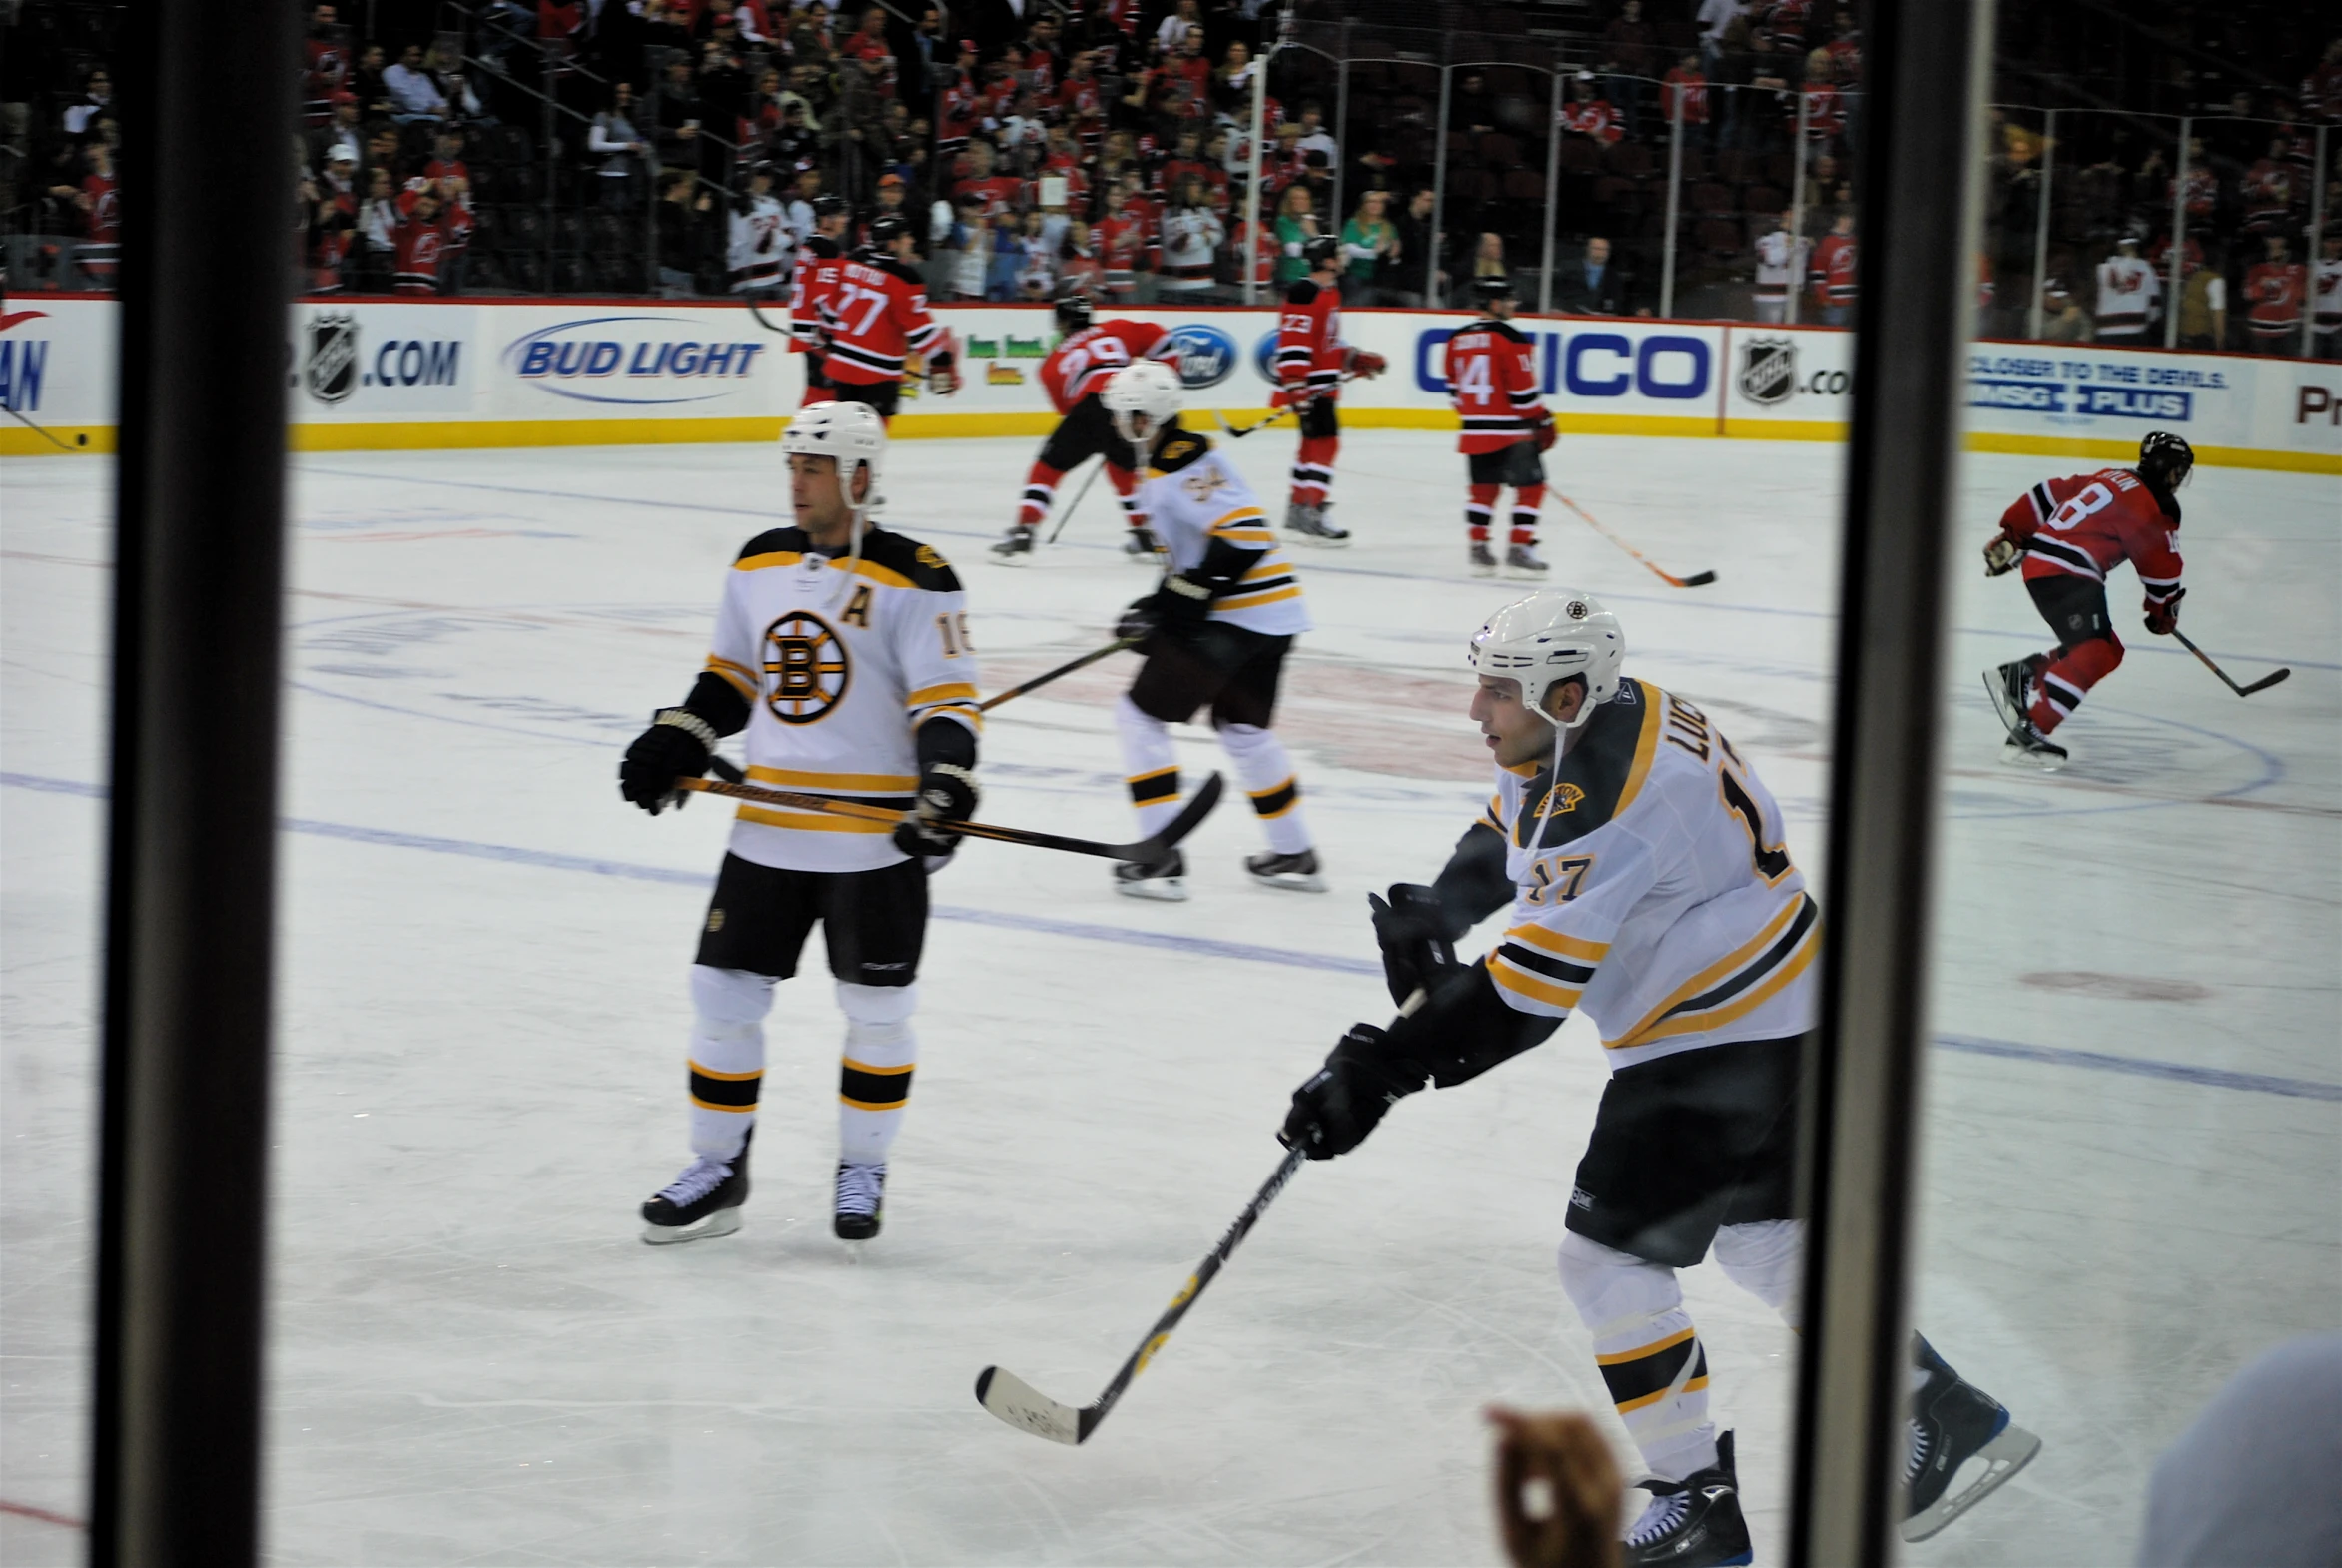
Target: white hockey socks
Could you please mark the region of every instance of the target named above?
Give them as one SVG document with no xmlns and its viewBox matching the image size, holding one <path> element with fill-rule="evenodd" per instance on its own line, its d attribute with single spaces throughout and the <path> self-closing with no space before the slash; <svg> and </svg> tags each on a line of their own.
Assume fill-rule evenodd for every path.
<svg viewBox="0 0 2342 1568">
<path fill-rule="evenodd" d="M 848 1021 L 840 1078 L 840 1162 L 851 1165 L 884 1164 L 907 1107 L 916 1057 L 916 1039 L 910 1023 L 916 1008 L 917 986 L 874 987 L 840 981 L 836 985 L 837 1000 Z"/>
<path fill-rule="evenodd" d="M 1726 1225 L 1719 1229 L 1713 1243 L 1713 1257 L 1728 1277 L 1774 1309 L 1791 1330 L 1801 1330 L 1800 1291 L 1802 1283 L 1804 1222 L 1792 1219 Z"/>
<path fill-rule="evenodd" d="M 1570 1233 L 1561 1244 L 1559 1259 L 1562 1284 L 1593 1336 L 1597 1363 L 1617 1410 L 1652 1473 L 1676 1481 L 1718 1463 L 1715 1428 L 1707 1413 L 1709 1379 L 1704 1350 L 1684 1306 L 1675 1271 Z"/>
<path fill-rule="evenodd" d="M 1283 855 L 1298 854 L 1313 847 L 1300 804 L 1300 792 L 1289 754 L 1271 730 L 1232 722 L 1218 727 L 1218 736 L 1261 823 L 1272 852 Z"/>
<path fill-rule="evenodd" d="M 690 973 L 694 1013 L 688 1069 L 691 1146 L 695 1154 L 728 1162 L 739 1155 L 754 1123 L 764 1067 L 763 1021 L 772 1004 L 773 978 L 748 972 L 694 965 Z"/>
<path fill-rule="evenodd" d="M 1175 817 L 1179 804 L 1179 771 L 1168 724 L 1141 711 L 1126 694 L 1117 700 L 1115 715 L 1132 803 L 1137 812 L 1142 836 L 1152 835 Z"/>
</svg>

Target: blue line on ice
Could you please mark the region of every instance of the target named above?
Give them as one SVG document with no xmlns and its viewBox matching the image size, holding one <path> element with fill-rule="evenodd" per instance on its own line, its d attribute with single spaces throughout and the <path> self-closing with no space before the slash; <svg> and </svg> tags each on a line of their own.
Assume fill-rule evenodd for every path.
<svg viewBox="0 0 2342 1568">
<path fill-rule="evenodd" d="M 1204 938 L 939 904 L 931 910 L 937 919 L 1222 958 L 1365 976 L 1380 976 L 1379 962 Z M 2342 1085 L 1975 1037 L 1938 1035 L 1936 1045 L 1953 1051 L 2291 1098 L 2342 1102 Z M 625 879 L 704 888 L 712 884 L 706 873 L 356 825 L 287 818 L 281 823 L 285 831 L 332 839 Z M 105 799 L 109 790 L 98 784 L 0 771 L 0 786 L 93 799 Z"/>
</svg>

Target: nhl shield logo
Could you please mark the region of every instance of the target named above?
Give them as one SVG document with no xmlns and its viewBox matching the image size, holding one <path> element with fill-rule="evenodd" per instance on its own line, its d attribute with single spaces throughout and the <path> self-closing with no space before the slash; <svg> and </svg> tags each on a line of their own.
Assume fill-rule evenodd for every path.
<svg viewBox="0 0 2342 1568">
<path fill-rule="evenodd" d="M 358 384 L 358 330 L 354 314 L 345 313 L 314 316 L 309 322 L 303 384 L 312 397 L 331 405 L 350 397 Z"/>
<path fill-rule="evenodd" d="M 1744 343 L 1737 384 L 1742 394 L 1752 402 L 1768 406 L 1788 400 L 1796 392 L 1796 348 L 1794 342 L 1786 338 L 1754 338 Z"/>
</svg>

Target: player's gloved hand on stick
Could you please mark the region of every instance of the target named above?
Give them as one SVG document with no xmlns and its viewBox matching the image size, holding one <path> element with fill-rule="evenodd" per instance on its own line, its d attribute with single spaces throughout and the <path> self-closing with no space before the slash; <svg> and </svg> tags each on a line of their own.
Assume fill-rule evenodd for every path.
<svg viewBox="0 0 2342 1568">
<path fill-rule="evenodd" d="M 1170 575 L 1152 596 L 1141 601 L 1153 615 L 1157 625 L 1175 628 L 1199 625 L 1208 618 L 1214 591 L 1210 584 L 1182 573 Z"/>
<path fill-rule="evenodd" d="M 1349 368 L 1352 374 L 1360 378 L 1369 379 L 1379 376 L 1387 369 L 1387 359 L 1382 355 L 1362 349 L 1353 349 L 1349 359 Z"/>
<path fill-rule="evenodd" d="M 2144 623 L 2146 630 L 2155 635 L 2170 635 L 2177 627 L 2180 603 L 2187 590 L 2183 587 L 2174 590 L 2169 597 L 2159 602 L 2150 598 L 2144 603 Z"/>
<path fill-rule="evenodd" d="M 1117 640 L 1135 640 L 1143 642 L 1159 628 L 1160 620 L 1154 608 L 1153 594 L 1135 601 L 1124 610 L 1116 623 L 1115 632 Z"/>
<path fill-rule="evenodd" d="M 684 708 L 666 708 L 655 713 L 652 724 L 630 745 L 618 770 L 622 797 L 654 815 L 671 801 L 679 805 L 682 798 L 674 783 L 677 778 L 704 776 L 717 738 L 715 730 L 700 716 Z"/>
<path fill-rule="evenodd" d="M 1322 1068 L 1293 1093 L 1292 1105 L 1278 1138 L 1288 1148 L 1301 1149 L 1311 1161 L 1335 1158 L 1358 1148 L 1397 1100 L 1422 1089 L 1426 1075 L 1420 1067 L 1392 1060 L 1385 1048 L 1386 1030 L 1362 1023 L 1353 1026 L 1329 1055 Z"/>
<path fill-rule="evenodd" d="M 940 762 L 930 766 L 920 780 L 913 814 L 893 830 L 895 847 L 907 855 L 931 859 L 952 855 L 961 837 L 953 825 L 971 819 L 980 798 L 972 770 L 954 763 Z"/>
<path fill-rule="evenodd" d="M 960 390 L 961 382 L 954 364 L 948 360 L 931 367 L 928 376 L 930 392 L 936 395 L 945 396 L 954 395 Z"/>
<path fill-rule="evenodd" d="M 1460 968 L 1447 933 L 1449 921 L 1436 891 L 1424 885 L 1396 884 L 1389 889 L 1388 898 L 1369 894 L 1371 918 L 1381 952 L 1387 983 L 1394 1003 L 1402 1005 L 1419 989 L 1428 992 L 1441 980 Z"/>
<path fill-rule="evenodd" d="M 2017 566 L 2023 553 L 2023 544 L 2004 532 L 1996 535 L 1983 549 L 1987 577 L 2002 575 Z"/>
<path fill-rule="evenodd" d="M 1558 429 L 1553 415 L 1549 410 L 1539 409 L 1529 415 L 1534 439 L 1540 453 L 1550 450 L 1558 441 Z"/>
</svg>

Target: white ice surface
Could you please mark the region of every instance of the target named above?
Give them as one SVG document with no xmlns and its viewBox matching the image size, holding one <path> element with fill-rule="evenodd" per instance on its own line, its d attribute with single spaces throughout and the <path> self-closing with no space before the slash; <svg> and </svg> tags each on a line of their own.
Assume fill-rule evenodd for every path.
<svg viewBox="0 0 2342 1568">
<path fill-rule="evenodd" d="M 854 1267 L 826 1231 L 839 1023 L 816 954 L 776 1009 L 752 1203 L 740 1235 L 676 1249 L 640 1245 L 633 1208 L 683 1163 L 684 974 L 726 821 L 712 801 L 653 821 L 617 800 L 616 753 L 697 669 L 725 562 L 783 504 L 770 447 L 335 454 L 298 459 L 285 793 L 268 1533 L 273 1560 L 298 1564 L 1491 1563 L 1484 1403 L 1608 1407 L 1552 1265 L 1571 1176 L 1605 1073 L 1585 1024 L 1476 1084 L 1402 1105 L 1358 1157 L 1305 1170 L 1096 1439 L 1070 1450 L 1008 1430 L 974 1404 L 974 1373 L 996 1360 L 1068 1403 L 1088 1401 L 1279 1156 L 1271 1137 L 1287 1094 L 1350 1020 L 1386 1015 L 1362 895 L 1433 871 L 1487 789 L 1460 664 L 1471 627 L 1519 590 L 1461 573 L 1461 465 L 1446 436 L 1364 431 L 1347 439 L 1335 495 L 1357 548 L 1296 554 L 1319 625 L 1291 667 L 1282 719 L 1335 892 L 1316 899 L 1247 886 L 1236 861 L 1259 842 L 1239 795 L 1196 835 L 1187 906 L 1117 899 L 1101 862 L 975 843 L 940 880 L 924 975 L 919 1083 L 890 1177 L 887 1232 Z M 2342 710 L 2336 487 L 2330 478 L 2206 469 L 2187 493 L 2188 629 L 2240 674 L 2290 662 L 2290 683 L 2244 703 L 2138 624 L 2126 573 L 2113 605 L 2132 657 L 2066 729 L 2076 763 L 2053 779 L 2006 771 L 1976 671 L 2044 640 L 2015 580 L 1981 581 L 1963 543 L 1945 701 L 1947 813 L 1936 1028 L 1965 1045 L 1933 1051 L 1920 1317 L 1942 1351 L 2047 1440 L 2023 1477 L 1909 1560 L 1945 1564 L 2127 1562 L 2147 1464 L 2221 1379 L 2273 1340 L 2335 1323 L 2342 1270 L 2342 1041 L 2336 1036 Z M 0 465 L 0 1501 L 73 1514 L 83 1508 L 87 1279 L 111 465 L 34 458 Z M 1797 859 L 1820 884 L 1840 448 L 1822 445 L 1580 438 L 1555 454 L 1559 487 L 1674 570 L 1717 569 L 1713 589 L 1673 592 L 1549 503 L 1547 554 L 1624 616 L 1635 671 L 1706 706 L 1782 798 Z M 1030 571 L 980 563 L 1021 482 L 1030 441 L 906 442 L 894 451 L 890 520 L 962 563 L 991 690 L 1096 644 L 1145 576 L 1122 562 L 1105 488 Z M 1121 661 L 999 711 L 986 736 L 986 816 L 1107 838 L 1127 831 L 1110 712 Z M 1685 1275 L 1723 1422 L 1737 1426 L 1760 1562 L 1778 1560 L 1792 1336 L 1708 1265 Z M 1974 543 L 2007 498 L 2056 462 L 1984 456 L 1966 466 Z M 71 1532 L 0 1512 L 0 1556 L 15 1565 L 79 1560 Z M 1289 435 L 1233 446 L 1276 511 Z M 1219 765 L 1200 729 L 1181 742 L 1190 769 Z"/>
</svg>

